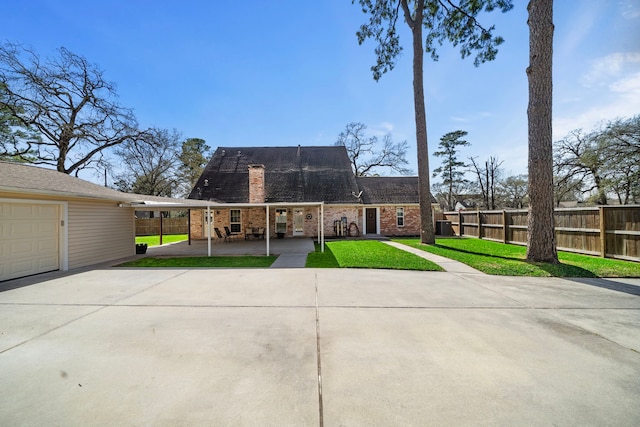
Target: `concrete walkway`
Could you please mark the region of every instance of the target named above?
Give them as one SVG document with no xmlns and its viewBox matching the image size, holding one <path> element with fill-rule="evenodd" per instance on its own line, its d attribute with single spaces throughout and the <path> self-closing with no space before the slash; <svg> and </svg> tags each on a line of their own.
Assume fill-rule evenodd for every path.
<svg viewBox="0 0 640 427">
<path fill-rule="evenodd" d="M 457 261 L 424 251 L 400 243 L 389 241 L 382 241 L 386 244 L 413 254 L 435 263 L 441 267 L 446 271 L 452 273 L 477 274 L 486 274 L 465 264 Z"/>
<path fill-rule="evenodd" d="M 42 279 L 32 278 L 29 286 L 15 287 L 9 283 L 0 294 L 0 425 L 110 426 L 114 425 L 355 426 L 494 425 L 640 425 L 640 279 L 613 280 L 506 277 L 442 272 L 336 269 L 150 269 L 106 268 Z"/>
</svg>

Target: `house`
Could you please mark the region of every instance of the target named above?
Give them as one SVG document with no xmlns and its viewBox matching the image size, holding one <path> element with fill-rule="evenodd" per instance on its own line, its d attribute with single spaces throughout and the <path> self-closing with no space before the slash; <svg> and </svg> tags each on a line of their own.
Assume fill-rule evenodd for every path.
<svg viewBox="0 0 640 427">
<path fill-rule="evenodd" d="M 167 209 L 172 206 L 198 206 L 199 210 L 204 204 L 177 200 L 123 193 L 52 170 L 18 163 L 0 161 L 0 281 L 56 270 L 67 270 L 128 257 L 135 254 L 135 231 L 134 210 L 148 209 L 152 206 L 163 206 Z"/>
<path fill-rule="evenodd" d="M 268 234 L 291 237 L 301 236 L 312 237 L 321 234 L 321 228 L 327 236 L 368 235 L 403 236 L 420 234 L 420 221 L 417 177 L 355 177 L 346 149 L 342 146 L 298 146 L 294 147 L 218 147 L 190 194 L 189 199 L 203 200 L 219 204 L 209 218 L 204 210 L 191 210 L 190 235 L 192 239 L 201 239 L 214 232 L 206 226 L 223 230 L 225 226 L 234 234 L 249 236 L 250 229 L 268 226 Z"/>
</svg>

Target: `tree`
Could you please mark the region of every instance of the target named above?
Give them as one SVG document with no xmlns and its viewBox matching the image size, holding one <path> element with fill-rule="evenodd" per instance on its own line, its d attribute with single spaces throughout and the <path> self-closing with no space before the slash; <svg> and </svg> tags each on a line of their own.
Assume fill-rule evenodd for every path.
<svg viewBox="0 0 640 427">
<path fill-rule="evenodd" d="M 597 195 L 596 199 L 598 204 L 607 205 L 606 168 L 608 147 L 604 138 L 597 131 L 586 134 L 580 130 L 574 130 L 561 140 L 555 142 L 554 168 L 559 180 L 557 184 L 559 188 L 571 188 L 570 181 L 579 181 L 582 192 L 590 193 L 595 191 Z"/>
<path fill-rule="evenodd" d="M 487 29 L 480 25 L 476 17 L 482 12 L 490 12 L 498 8 L 505 12 L 513 8 L 511 0 L 484 0 L 464 1 L 457 5 L 450 0 L 444 1 L 408 0 L 357 0 L 365 14 L 369 15 L 369 22 L 362 25 L 357 33 L 359 44 L 372 37 L 378 44 L 375 50 L 377 61 L 372 68 L 374 80 L 379 80 L 383 74 L 393 69 L 396 61 L 402 50 L 396 25 L 402 11 L 406 23 L 411 31 L 413 52 L 413 87 L 419 184 L 420 213 L 421 217 L 421 243 L 435 244 L 435 237 L 432 220 L 426 119 L 423 80 L 423 56 L 425 49 L 435 61 L 438 57 L 436 45 L 448 41 L 455 46 L 460 45 L 461 56 L 464 58 L 476 51 L 475 65 L 494 59 L 497 53 L 497 46 L 503 42 L 502 37 L 493 37 L 494 26 Z M 423 38 L 423 26 L 427 35 Z"/>
<path fill-rule="evenodd" d="M 20 147 L 20 142 L 25 140 L 30 141 L 37 141 L 39 138 L 38 134 L 31 128 L 23 124 L 12 115 L 10 110 L 6 106 L 6 85 L 0 82 L 0 160 L 20 162 L 30 162 L 34 160 L 33 154 L 28 148 Z"/>
<path fill-rule="evenodd" d="M 582 189 L 583 184 L 581 180 L 565 176 L 554 175 L 554 204 L 559 207 L 561 202 L 566 202 L 579 200 L 583 194 Z"/>
<path fill-rule="evenodd" d="M 465 185 L 467 181 L 464 177 L 465 173 L 463 169 L 469 166 L 457 158 L 459 148 L 465 146 L 470 146 L 469 142 L 461 139 L 469 133 L 465 131 L 459 130 L 453 132 L 450 132 L 441 137 L 439 145 L 440 150 L 433 153 L 434 156 L 443 158 L 442 165 L 433 171 L 433 177 L 440 175 L 443 183 L 447 190 L 447 210 L 453 210 L 457 201 L 457 196 L 461 187 Z"/>
<path fill-rule="evenodd" d="M 4 88 L 4 95 L 0 101 L 0 106 L 18 125 L 37 131 L 39 138 L 34 138 L 18 134 L 11 144 L 3 144 L 4 155 L 34 163 L 54 166 L 60 172 L 68 174 L 76 173 L 84 168 L 95 166 L 104 159 L 105 150 L 131 140 L 145 136 L 139 129 L 132 111 L 119 105 L 116 101 L 117 95 L 114 84 L 105 80 L 102 71 L 83 57 L 63 48 L 58 49 L 58 58 L 42 60 L 34 51 L 12 43 L 0 44 L 0 83 Z"/>
<path fill-rule="evenodd" d="M 480 168 L 472 156 L 470 159 L 472 163 L 473 169 L 477 177 L 483 201 L 483 204 L 486 209 L 496 209 L 496 194 L 501 174 L 500 166 L 502 165 L 502 161 L 498 162 L 497 158 L 491 156 L 485 163 L 485 168 Z"/>
<path fill-rule="evenodd" d="M 529 92 L 528 111 L 528 150 L 529 196 L 530 200 L 528 220 L 527 253 L 526 260 L 536 262 L 558 263 L 554 224 L 553 163 L 552 134 L 552 79 L 553 27 L 553 0 L 531 0 L 528 5 L 529 45 L 529 66 L 527 70 Z"/>
<path fill-rule="evenodd" d="M 176 172 L 178 161 L 178 154 L 175 148 L 179 143 L 181 136 L 179 131 L 153 128 L 146 135 L 145 139 L 129 140 L 123 143 L 116 151 L 116 155 L 121 159 L 121 163 L 125 170 L 118 178 L 115 185 L 121 191 L 157 196 L 171 197 L 175 194 L 178 183 Z"/>
<path fill-rule="evenodd" d="M 515 176 L 509 176 L 499 183 L 499 190 L 504 206 L 508 208 L 521 209 L 527 205 L 528 187 L 528 179 L 527 175 L 517 175 Z"/>
<path fill-rule="evenodd" d="M 609 122 L 601 137 L 606 141 L 607 151 L 606 167 L 608 171 L 608 183 L 611 190 L 616 196 L 620 204 L 638 203 L 640 199 L 640 114 L 628 119 L 619 119 Z"/>
<path fill-rule="evenodd" d="M 620 204 L 634 203 L 638 198 L 640 191 L 640 115 L 629 119 L 617 119 L 586 133 L 579 129 L 572 131 L 562 139 L 554 143 L 554 166 L 557 179 L 555 183 L 557 191 L 556 200 L 565 192 L 570 194 L 577 191 L 590 195 L 589 200 L 601 205 L 607 205 L 609 197 L 616 197 Z"/>
<path fill-rule="evenodd" d="M 197 138 L 188 138 L 181 144 L 181 151 L 178 155 L 179 166 L 178 169 L 178 178 L 180 186 L 179 192 L 183 195 L 188 195 L 196 183 L 202 173 L 210 155 L 210 148 L 203 139 Z"/>
<path fill-rule="evenodd" d="M 339 134 L 338 139 L 335 143 L 336 146 L 345 146 L 354 172 L 358 176 L 369 176 L 374 174 L 382 168 L 388 168 L 393 172 L 397 172 L 403 175 L 408 175 L 413 172 L 404 166 L 409 163 L 406 159 L 406 154 L 408 147 L 407 141 L 403 141 L 394 143 L 390 134 L 386 134 L 383 138 L 381 146 L 377 136 L 365 137 L 366 124 L 352 122 L 346 125 L 345 130 Z"/>
</svg>

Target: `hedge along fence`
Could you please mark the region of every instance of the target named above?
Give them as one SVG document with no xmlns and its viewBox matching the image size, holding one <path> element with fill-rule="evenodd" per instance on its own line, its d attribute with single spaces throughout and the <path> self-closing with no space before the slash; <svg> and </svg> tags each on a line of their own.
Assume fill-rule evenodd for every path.
<svg viewBox="0 0 640 427">
<path fill-rule="evenodd" d="M 158 218 L 136 218 L 136 236 L 160 235 L 161 219 L 159 216 Z M 162 235 L 181 234 L 188 234 L 188 217 L 182 218 L 162 218 Z"/>
<path fill-rule="evenodd" d="M 603 206 L 597 207 L 554 209 L 557 250 L 635 261 L 640 261 L 640 206 Z M 469 236 L 506 243 L 526 245 L 528 210 L 502 210 L 500 211 L 475 211 L 443 212 L 443 218 L 451 222 L 455 236 Z"/>
</svg>

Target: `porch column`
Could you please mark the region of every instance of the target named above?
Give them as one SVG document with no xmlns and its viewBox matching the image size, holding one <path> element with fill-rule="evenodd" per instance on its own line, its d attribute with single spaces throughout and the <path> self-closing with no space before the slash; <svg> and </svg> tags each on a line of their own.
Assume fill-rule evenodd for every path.
<svg viewBox="0 0 640 427">
<path fill-rule="evenodd" d="M 321 251 L 323 254 L 325 250 L 324 233 L 324 206 L 323 202 L 320 206 L 321 210 Z"/>
<path fill-rule="evenodd" d="M 207 206 L 207 222 L 206 220 L 207 228 L 207 239 L 208 255 L 210 258 L 211 254 L 211 220 L 212 222 L 210 206 L 208 204 Z"/>
<path fill-rule="evenodd" d="M 319 245 L 321 245 L 321 234 L 320 236 L 321 224 L 320 205 L 318 205 L 317 208 L 316 217 L 317 215 L 317 240 Z"/>
<path fill-rule="evenodd" d="M 270 241 L 269 220 L 269 205 L 265 206 L 266 212 L 266 225 L 265 229 L 266 251 L 266 255 L 269 256 L 270 254 Z"/>
</svg>

